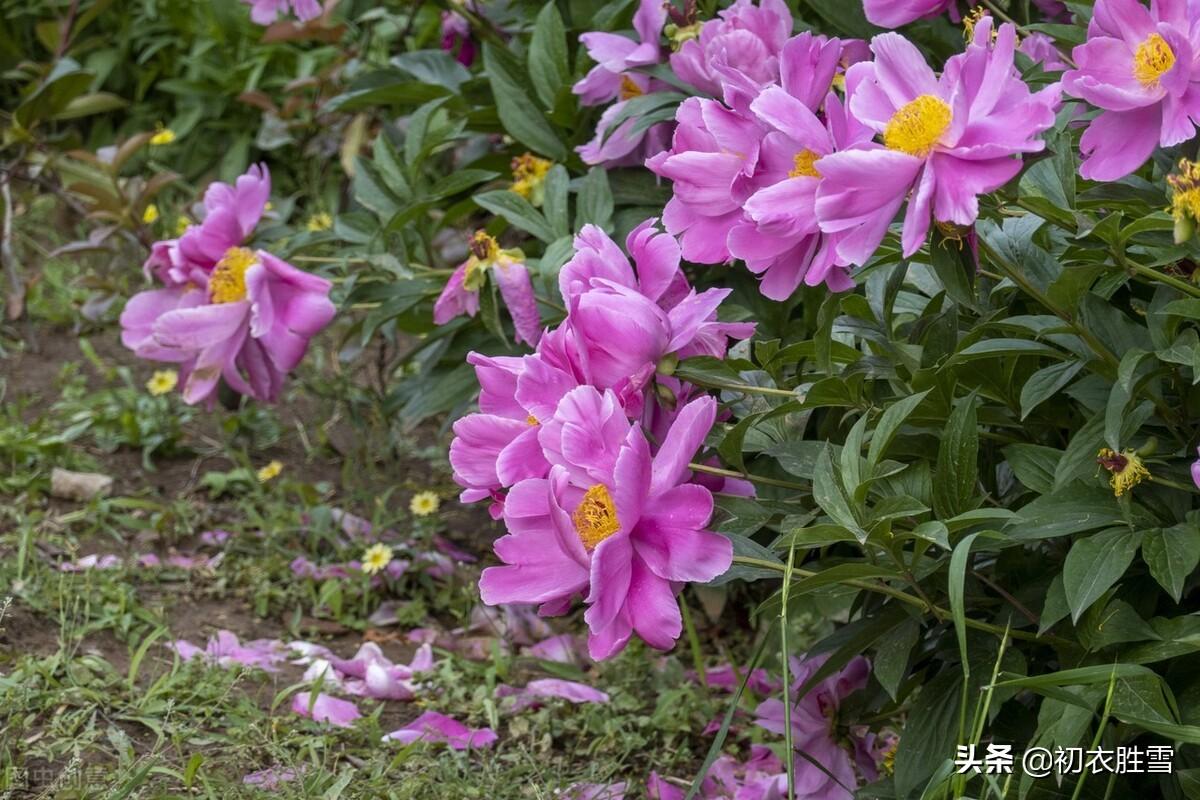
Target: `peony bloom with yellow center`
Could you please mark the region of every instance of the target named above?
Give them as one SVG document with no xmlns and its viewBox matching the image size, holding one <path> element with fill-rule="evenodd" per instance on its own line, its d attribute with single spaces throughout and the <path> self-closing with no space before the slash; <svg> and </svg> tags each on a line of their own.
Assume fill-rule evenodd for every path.
<svg viewBox="0 0 1200 800">
<path fill-rule="evenodd" d="M 150 146 L 163 146 L 171 144 L 175 142 L 177 138 L 176 134 L 170 129 L 163 126 L 161 122 L 156 125 L 156 131 L 149 141 Z"/>
<path fill-rule="evenodd" d="M 146 224 L 152 224 L 160 218 L 160 214 L 159 210 L 155 204 L 152 203 L 147 205 L 143 211 L 141 218 L 142 222 Z"/>
<path fill-rule="evenodd" d="M 260 483 L 265 483 L 277 477 L 282 471 L 284 466 L 279 460 L 272 460 L 257 471 L 256 476 Z"/>
<path fill-rule="evenodd" d="M 154 396 L 160 396 L 171 392 L 176 386 L 178 382 L 178 373 L 174 370 L 163 370 L 154 372 L 152 376 L 145 384 L 147 391 Z"/>
<path fill-rule="evenodd" d="M 1111 473 L 1110 484 L 1115 496 L 1120 497 L 1144 480 L 1152 476 L 1135 450 L 1131 449 L 1124 449 L 1120 453 L 1108 448 L 1103 448 L 1098 452 L 1097 463 Z"/>
<path fill-rule="evenodd" d="M 369 575 L 377 574 L 386 568 L 393 558 L 393 552 L 391 548 L 386 545 L 380 543 L 372 546 L 365 551 L 362 557 L 362 571 Z"/>
<path fill-rule="evenodd" d="M 434 491 L 423 491 L 414 495 L 410 502 L 409 510 L 412 514 L 423 517 L 431 515 L 437 512 L 440 506 L 440 498 Z"/>
<path fill-rule="evenodd" d="M 552 161 L 537 157 L 528 152 L 513 159 L 511 163 L 513 178 L 512 191 L 525 198 L 534 206 L 541 206 L 544 200 L 544 185 L 546 176 L 553 165 Z"/>
<path fill-rule="evenodd" d="M 330 229 L 333 223 L 331 215 L 326 212 L 319 212 L 309 217 L 305 224 L 306 230 L 310 232 L 318 232 Z"/>
<path fill-rule="evenodd" d="M 1144 86 L 1148 88 L 1157 87 L 1160 78 L 1174 66 L 1176 59 L 1174 52 L 1165 39 L 1159 33 L 1153 33 L 1140 44 L 1135 52 L 1133 62 L 1134 77 Z"/>
</svg>

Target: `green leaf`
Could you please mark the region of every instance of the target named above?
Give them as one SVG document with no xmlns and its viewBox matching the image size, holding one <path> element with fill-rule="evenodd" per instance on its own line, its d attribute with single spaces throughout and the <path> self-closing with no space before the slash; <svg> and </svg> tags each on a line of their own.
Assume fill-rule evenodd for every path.
<svg viewBox="0 0 1200 800">
<path fill-rule="evenodd" d="M 602 229 L 608 230 L 611 222 L 614 205 L 613 197 L 608 182 L 607 172 L 601 167 L 592 167 L 580 183 L 576 213 L 575 226 L 576 232 L 585 224 L 593 224 Z"/>
<path fill-rule="evenodd" d="M 512 224 L 548 244 L 559 238 L 544 216 L 523 197 L 508 190 L 497 190 L 474 196 L 475 202 L 483 208 L 506 219 Z"/>
<path fill-rule="evenodd" d="M 783 565 L 775 552 L 759 544 L 746 536 L 726 531 L 717 531 L 723 536 L 731 540 L 734 557 L 741 556 Z M 726 572 L 709 582 L 707 586 L 719 586 L 735 580 L 753 581 L 763 579 L 779 579 L 780 571 L 754 566 L 735 563 Z"/>
<path fill-rule="evenodd" d="M 1147 532 L 1142 544 L 1142 556 L 1155 580 L 1169 593 L 1176 602 L 1180 601 L 1186 580 L 1200 563 L 1200 531 L 1195 526 L 1185 523 L 1169 528 Z"/>
<path fill-rule="evenodd" d="M 1055 472 L 1064 452 L 1053 448 L 1025 443 L 1016 443 L 1004 447 L 1002 452 L 1017 479 L 1026 487 L 1038 493 L 1047 494 L 1053 490 Z"/>
<path fill-rule="evenodd" d="M 950 298 L 959 305 L 974 308 L 977 304 L 974 283 L 976 267 L 969 249 L 964 247 L 962 241 L 944 237 L 936 228 L 929 246 L 931 266 L 935 274 Z"/>
<path fill-rule="evenodd" d="M 1049 398 L 1058 394 L 1084 367 L 1083 361 L 1067 361 L 1043 368 L 1034 373 L 1026 382 L 1022 388 L 1020 396 L 1021 418 L 1023 421 L 1034 408 Z"/>
<path fill-rule="evenodd" d="M 454 172 L 442 178 L 430 189 L 429 196 L 433 198 L 441 198 L 457 194 L 477 185 L 498 178 L 498 173 L 486 170 L 470 169 L 463 169 Z"/>
<path fill-rule="evenodd" d="M 813 479 L 813 498 L 822 509 L 838 524 L 853 532 L 860 542 L 866 542 L 867 532 L 862 529 L 843 491 L 840 476 L 836 473 L 831 457 L 831 449 L 827 447 L 822 450 L 817 462 Z"/>
<path fill-rule="evenodd" d="M 926 390 L 906 397 L 890 405 L 880 417 L 872 435 L 868 451 L 867 460 L 872 467 L 877 465 L 906 419 L 912 414 L 928 394 L 930 390 Z"/>
<path fill-rule="evenodd" d="M 933 492 L 933 506 L 938 518 L 950 517 L 974 507 L 978 474 L 978 453 L 979 443 L 977 419 L 975 404 L 976 397 L 973 393 L 958 404 L 951 414 L 940 440 Z"/>
<path fill-rule="evenodd" d="M 388 189 L 378 175 L 374 164 L 359 157 L 356 161 L 356 169 L 353 181 L 353 195 L 360 204 L 376 214 L 379 219 L 385 221 L 391 218 L 401 207 L 401 201 Z"/>
<path fill-rule="evenodd" d="M 493 90 L 497 112 L 504 127 L 513 137 L 538 153 L 548 156 L 557 161 L 564 161 L 568 154 L 543 111 L 529 97 L 519 77 L 520 67 L 514 56 L 504 49 L 489 42 L 484 44 L 484 66 Z"/>
<path fill-rule="evenodd" d="M 916 644 L 920 631 L 920 624 L 915 620 L 908 620 L 880 638 L 877 648 L 873 666 L 874 672 L 881 685 L 893 699 L 898 699 L 899 687 L 905 676 L 912 648 Z"/>
<path fill-rule="evenodd" d="M 912 707 L 905 725 L 906 735 L 901 737 L 896 754 L 894 778 L 897 798 L 909 798 L 914 790 L 927 780 L 942 763 L 953 755 L 959 726 L 959 712 L 963 690 L 963 676 L 956 669 L 943 669 L 934 679 L 923 686 Z"/>
<path fill-rule="evenodd" d="M 1059 349 L 1043 343 L 1031 340 L 1007 338 L 981 340 L 970 345 L 957 353 L 951 360 L 955 362 L 1003 356 L 1026 355 L 1042 355 L 1059 358 L 1065 358 L 1064 353 Z"/>
<path fill-rule="evenodd" d="M 550 0 L 539 13 L 535 21 L 529 48 L 528 63 L 530 76 L 538 97 L 547 108 L 553 107 L 558 93 L 567 82 L 570 72 L 569 68 L 565 28 L 555 0 Z"/>
<path fill-rule="evenodd" d="M 569 177 L 564 166 L 556 164 L 549 171 L 544 182 L 544 197 L 542 207 L 545 218 L 560 238 L 571 234 L 568 204 Z"/>
<path fill-rule="evenodd" d="M 1018 517 L 1006 526 L 1014 540 L 1023 541 L 1051 538 L 1113 526 L 1121 523 L 1124 519 L 1118 502 L 1111 492 L 1092 486 L 1072 485 L 1040 497 L 1019 510 Z"/>
<path fill-rule="evenodd" d="M 69 58 L 62 58 L 55 62 L 53 67 L 37 88 L 24 98 L 16 108 L 14 114 L 17 121 L 24 128 L 31 128 L 41 121 L 52 117 L 66 109 L 73 100 L 88 89 L 95 77 L 92 73 L 82 69 L 79 64 Z"/>
<path fill-rule="evenodd" d="M 1132 562 L 1141 541 L 1141 534 L 1125 528 L 1114 528 L 1076 541 L 1068 554 L 1063 567 L 1064 588 L 1068 605 L 1071 609 L 1073 622 L 1077 622 L 1082 613 L 1122 577 Z"/>
</svg>

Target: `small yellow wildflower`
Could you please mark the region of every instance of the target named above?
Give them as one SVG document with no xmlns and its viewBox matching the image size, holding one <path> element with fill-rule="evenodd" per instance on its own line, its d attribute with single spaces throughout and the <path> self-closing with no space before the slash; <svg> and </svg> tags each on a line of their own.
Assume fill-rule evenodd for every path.
<svg viewBox="0 0 1200 800">
<path fill-rule="evenodd" d="M 391 548 L 386 545 L 380 543 L 372 546 L 365 551 L 362 557 L 362 571 L 369 575 L 373 575 L 381 571 L 386 568 L 393 558 L 393 552 Z"/>
<path fill-rule="evenodd" d="M 552 161 L 534 156 L 530 152 L 515 158 L 511 162 L 513 180 L 512 191 L 522 196 L 535 206 L 540 206 L 544 199 L 544 185 L 546 176 L 553 165 Z"/>
<path fill-rule="evenodd" d="M 1111 473 L 1110 484 L 1115 496 L 1120 497 L 1144 480 L 1152 476 L 1136 451 L 1132 449 L 1124 449 L 1120 453 L 1108 448 L 1103 448 L 1098 452 L 1097 463 Z"/>
<path fill-rule="evenodd" d="M 170 129 L 163 126 L 161 122 L 156 125 L 156 131 L 149 141 L 150 146 L 163 146 L 171 144 L 176 141 L 177 137 L 175 133 Z"/>
<path fill-rule="evenodd" d="M 428 516 L 437 512 L 440 506 L 440 499 L 436 493 L 432 491 L 423 491 L 414 495 L 410 503 L 410 512 L 417 516 Z"/>
<path fill-rule="evenodd" d="M 160 396 L 170 392 L 176 387 L 178 380 L 178 373 L 174 370 L 163 370 L 154 372 L 152 376 L 145 384 L 147 391 L 154 396 Z"/>
<path fill-rule="evenodd" d="M 258 470 L 256 474 L 257 478 L 260 483 L 265 483 L 275 478 L 282 472 L 284 466 L 279 460 L 273 460 Z"/>
<path fill-rule="evenodd" d="M 180 236 L 188 230 L 193 223 L 186 215 L 181 215 L 176 219 L 175 228 L 176 236 Z"/>
<path fill-rule="evenodd" d="M 333 223 L 331 215 L 326 212 L 319 212 L 309 217 L 305 226 L 309 232 L 318 232 L 330 229 Z"/>
<path fill-rule="evenodd" d="M 148 224 L 154 224 L 160 217 L 159 210 L 155 204 L 151 203 L 146 206 L 141 217 L 143 223 Z"/>
</svg>

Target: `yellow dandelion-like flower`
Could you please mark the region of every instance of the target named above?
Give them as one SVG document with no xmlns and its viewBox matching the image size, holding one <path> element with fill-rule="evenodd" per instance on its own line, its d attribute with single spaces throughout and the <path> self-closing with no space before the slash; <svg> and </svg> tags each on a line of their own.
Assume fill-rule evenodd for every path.
<svg viewBox="0 0 1200 800">
<path fill-rule="evenodd" d="M 160 214 L 159 210 L 155 204 L 151 203 L 146 206 L 141 217 L 143 223 L 148 224 L 152 224 L 160 218 Z"/>
<path fill-rule="evenodd" d="M 429 491 L 423 491 L 414 495 L 410 503 L 410 512 L 417 516 L 428 516 L 437 512 L 440 506 L 440 498 L 435 492 Z"/>
<path fill-rule="evenodd" d="M 284 466 L 279 460 L 273 460 L 258 470 L 256 474 L 257 478 L 260 483 L 264 483 L 276 478 L 282 471 Z"/>
<path fill-rule="evenodd" d="M 1144 480 L 1151 477 L 1151 473 L 1135 450 L 1131 449 L 1124 449 L 1120 453 L 1108 448 L 1101 448 L 1096 459 L 1098 464 L 1111 473 L 1110 484 L 1115 496 L 1120 497 Z"/>
<path fill-rule="evenodd" d="M 161 122 L 156 125 L 156 131 L 149 141 L 150 146 L 163 146 L 171 144 L 176 141 L 177 137 L 174 131 L 163 126 Z"/>
<path fill-rule="evenodd" d="M 185 215 L 181 215 L 176 219 L 175 228 L 175 232 L 176 236 L 181 236 L 193 225 L 192 220 Z"/>
<path fill-rule="evenodd" d="M 333 223 L 333 220 L 330 214 L 326 212 L 320 212 L 310 216 L 305 225 L 306 229 L 310 232 L 318 232 L 330 229 Z"/>
<path fill-rule="evenodd" d="M 393 552 L 391 548 L 386 545 L 380 543 L 372 546 L 365 551 L 362 557 L 362 571 L 369 575 L 373 575 L 381 571 L 386 568 L 393 558 Z"/>
<path fill-rule="evenodd" d="M 145 384 L 147 391 L 154 396 L 160 396 L 171 392 L 176 386 L 178 382 L 178 373 L 174 370 L 155 371 L 152 376 Z"/>
</svg>

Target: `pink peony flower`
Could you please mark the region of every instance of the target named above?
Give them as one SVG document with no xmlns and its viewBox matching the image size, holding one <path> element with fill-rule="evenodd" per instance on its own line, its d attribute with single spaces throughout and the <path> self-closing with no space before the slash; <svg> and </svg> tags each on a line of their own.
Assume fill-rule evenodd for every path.
<svg viewBox="0 0 1200 800">
<path fill-rule="evenodd" d="M 362 716 L 353 702 L 339 699 L 322 693 L 317 695 L 316 700 L 312 700 L 309 692 L 301 692 L 293 696 L 291 708 L 294 713 L 312 719 L 317 722 L 324 722 L 339 727 L 347 728 L 352 726 L 354 721 Z"/>
<path fill-rule="evenodd" d="M 1016 32 L 1012 25 L 1004 24 L 993 42 L 991 17 L 981 18 L 965 53 L 950 58 L 940 78 L 932 72 L 917 49 L 899 34 L 885 33 L 872 39 L 875 62 L 855 64 L 847 73 L 850 109 L 855 117 L 882 136 L 884 146 L 866 145 L 828 155 L 813 163 L 823 179 L 816 193 L 816 213 L 824 234 L 843 234 L 836 247 L 838 257 L 851 264 L 864 264 L 880 244 L 899 208 L 908 200 L 901 239 L 904 256 L 912 255 L 924 244 L 931 216 L 940 222 L 970 227 L 978 216 L 978 195 L 997 189 L 1021 171 L 1020 153 L 1041 151 L 1046 144 L 1036 136 L 1053 125 L 1059 96 L 1058 83 L 1032 94 L 1012 66 Z"/>
<path fill-rule="evenodd" d="M 656 174 L 674 181 L 674 194 L 663 211 L 663 223 L 670 233 L 680 238 L 683 257 L 692 262 L 712 264 L 728 261 L 732 257 L 727 245 L 728 233 L 742 218 L 745 203 L 759 187 L 755 181 L 764 129 L 754 120 L 727 108 L 716 100 L 689 98 L 680 105 L 676 115 L 677 125 L 670 149 L 647 160 L 646 167 Z"/>
<path fill-rule="evenodd" d="M 884 28 L 893 29 L 922 18 L 936 16 L 949 10 L 954 21 L 958 22 L 960 18 L 956 6 L 956 0 L 863 0 L 863 8 L 867 18 L 872 24 Z"/>
<path fill-rule="evenodd" d="M 745 216 L 730 229 L 727 245 L 732 256 L 742 259 L 751 271 L 761 276 L 760 290 L 768 298 L 783 301 L 792 295 L 801 283 L 825 286 L 838 292 L 853 287 L 845 259 L 837 254 L 837 243 L 846 233 L 822 234 L 815 213 L 816 195 L 823 178 L 813 164 L 821 157 L 871 141 L 874 132 L 847 114 L 837 94 L 828 90 L 844 48 L 840 41 L 805 33 L 789 41 L 782 52 L 783 85 L 767 87 L 751 104 L 751 111 L 770 132 L 763 138 L 757 182 L 762 187 L 745 202 Z M 824 121 L 815 113 L 824 102 Z"/>
<path fill-rule="evenodd" d="M 1079 168 L 1082 177 L 1100 181 L 1115 181 L 1135 171 L 1149 159 L 1156 146 L 1172 146 L 1193 138 L 1200 115 L 1200 72 L 1195 61 L 1200 40 L 1200 15 L 1184 0 L 1153 2 L 1149 10 L 1136 0 L 1097 0 L 1088 29 L 1088 41 L 1073 50 L 1073 58 L 1079 68 L 1065 72 L 1062 86 L 1069 93 L 1103 110 L 1090 124 L 1080 141 L 1084 160 Z"/>
<path fill-rule="evenodd" d="M 456 720 L 437 712 L 427 711 L 408 724 L 384 736 L 384 741 L 393 740 L 406 745 L 419 740 L 444 743 L 456 750 L 489 747 L 498 739 L 496 733 L 489 728 L 471 729 Z"/>
<path fill-rule="evenodd" d="M 479 292 L 489 274 L 493 277 L 513 319 L 517 341 L 536 346 L 541 333 L 539 313 L 531 280 L 521 250 L 500 248 L 495 239 L 483 231 L 477 231 L 470 243 L 471 256 L 455 270 L 435 304 L 433 316 L 435 324 L 441 325 L 462 314 L 474 317 L 479 309 Z"/>
<path fill-rule="evenodd" d="M 639 132 L 632 131 L 638 120 L 633 116 L 616 124 L 630 99 L 671 88 L 666 84 L 634 70 L 663 61 L 663 47 L 659 44 L 667 10 L 661 0 L 640 0 L 633 22 L 637 40 L 608 32 L 591 32 L 581 35 L 580 40 L 596 65 L 571 90 L 579 96 L 581 105 L 594 106 L 617 101 L 607 108 L 598 122 L 595 138 L 576 149 L 585 163 L 614 166 L 639 164 L 647 157 L 664 149 L 669 138 L 670 124 L 659 123 Z"/>
<path fill-rule="evenodd" d="M 318 17 L 322 12 L 321 4 L 316 0 L 241 0 L 251 6 L 251 20 L 260 25 L 269 25 L 275 21 L 279 15 L 287 13 L 290 9 L 300 21 L 307 21 Z"/>
<path fill-rule="evenodd" d="M 214 403 L 220 379 L 237 392 L 270 403 L 278 398 L 284 379 L 305 355 L 309 340 L 331 320 L 336 310 L 328 298 L 331 282 L 299 270 L 267 252 L 242 246 L 258 221 L 269 196 L 270 182 L 265 167 L 255 166 L 234 185 L 212 183 L 205 194 L 206 217 L 202 223 L 189 229 L 177 242 L 158 243 L 146 267 L 168 287 L 142 292 L 130 299 L 121 316 L 122 342 L 143 359 L 179 363 L 186 403 Z"/>
<path fill-rule="evenodd" d="M 809 758 L 797 758 L 795 763 L 797 795 L 825 800 L 852 800 L 853 792 L 859 782 L 853 755 L 839 745 L 836 735 L 836 711 L 845 697 L 866 685 L 870 672 L 869 662 L 861 656 L 853 659 L 840 671 L 822 681 L 800 698 L 795 698 L 795 692 L 827 661 L 827 655 L 803 660 L 791 658 L 794 680 L 790 694 L 794 703 L 790 714 L 794 748 L 806 754 Z M 781 736 L 784 732 L 785 709 L 782 702 L 772 698 L 761 703 L 756 710 L 758 725 Z M 825 771 L 813 766 L 811 758 L 825 767 Z"/>
<path fill-rule="evenodd" d="M 733 553 L 728 539 L 704 529 L 712 513 L 712 496 L 704 487 L 683 483 L 689 462 L 713 424 L 716 408 L 712 398 L 700 398 L 683 408 L 654 458 L 643 433 L 617 413 L 616 395 L 584 385 L 565 396 L 552 422 L 539 436 L 553 465 L 547 479 L 524 480 L 511 489 L 503 512 L 509 533 L 495 543 L 496 553 L 506 566 L 487 568 L 480 579 L 481 596 L 487 604 L 514 602 L 542 603 L 542 614 L 564 613 L 576 594 L 586 594 L 590 654 L 595 660 L 609 657 L 622 649 L 634 631 L 654 648 L 669 649 L 680 634 L 681 618 L 674 596 L 681 582 L 710 580 L 728 569 Z"/>
<path fill-rule="evenodd" d="M 704 23 L 698 37 L 685 41 L 670 58 L 671 68 L 679 78 L 713 97 L 723 98 L 729 106 L 742 111 L 761 88 L 779 79 L 779 54 L 792 33 L 794 21 L 784 0 L 764 0 L 756 7 L 751 0 L 737 0 L 732 6 L 719 12 L 718 19 Z"/>
<path fill-rule="evenodd" d="M 1035 32 L 1031 32 L 1022 37 L 1018 50 L 1040 65 L 1046 72 L 1060 72 L 1067 69 L 1068 65 L 1064 60 L 1053 39 L 1045 34 Z"/>
<path fill-rule="evenodd" d="M 446 10 L 441 12 L 441 50 L 454 54 L 457 61 L 468 68 L 474 61 L 477 50 L 477 45 L 472 37 L 469 22 L 465 17 L 454 11 Z"/>
</svg>

